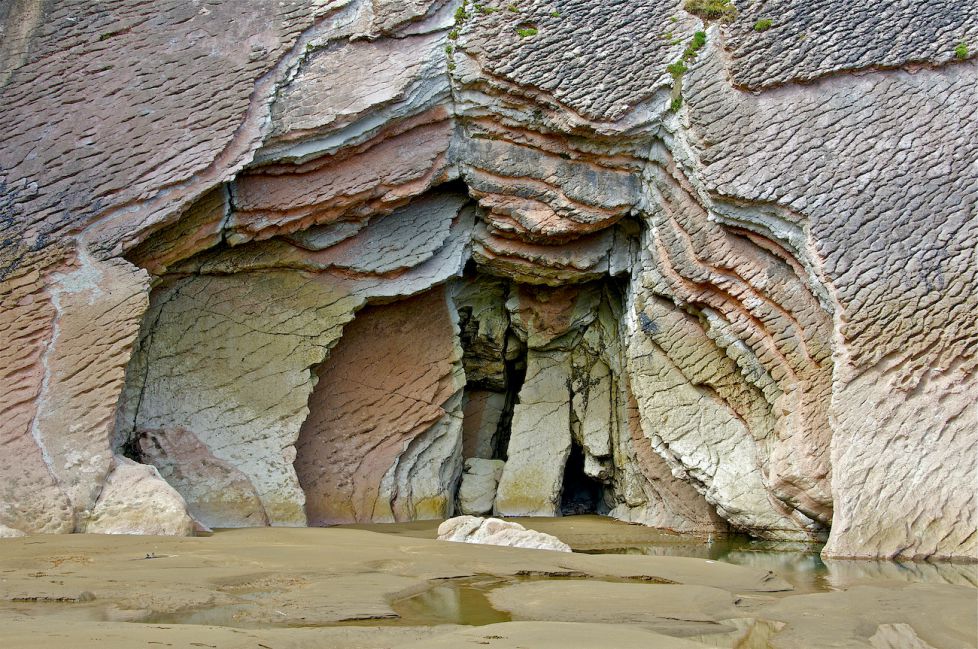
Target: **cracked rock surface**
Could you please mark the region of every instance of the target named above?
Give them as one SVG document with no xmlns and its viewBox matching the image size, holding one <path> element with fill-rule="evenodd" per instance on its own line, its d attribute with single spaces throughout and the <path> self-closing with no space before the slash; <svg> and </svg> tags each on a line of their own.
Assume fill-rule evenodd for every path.
<svg viewBox="0 0 978 649">
<path fill-rule="evenodd" d="M 192 521 L 220 527 L 412 520 L 452 516 L 456 502 L 477 513 L 555 515 L 581 509 L 675 531 L 721 535 L 733 530 L 772 540 L 826 541 L 825 556 L 978 559 L 974 398 L 978 385 L 978 171 L 973 134 L 978 132 L 978 7 L 967 0 L 912 2 L 742 0 L 724 21 L 693 15 L 677 1 L 322 0 L 178 2 L 18 0 L 0 8 L 0 490 L 0 529 L 6 535 L 104 530 L 190 532 Z M 877 643 L 897 642 L 913 630 L 881 625 Z M 158 522 L 145 513 L 147 503 L 161 506 Z"/>
</svg>

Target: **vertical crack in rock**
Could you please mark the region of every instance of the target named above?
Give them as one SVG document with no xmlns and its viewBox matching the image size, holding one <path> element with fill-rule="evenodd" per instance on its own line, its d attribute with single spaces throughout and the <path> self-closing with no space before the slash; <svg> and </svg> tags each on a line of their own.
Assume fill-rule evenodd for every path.
<svg viewBox="0 0 978 649">
<path fill-rule="evenodd" d="M 1 8 L 0 124 L 10 136 L 0 142 L 0 388 L 0 525 L 26 532 L 107 531 L 187 532 L 190 518 L 220 526 L 407 520 L 464 513 L 549 514 L 593 509 L 629 521 L 703 534 L 737 530 L 777 540 L 828 538 L 829 557 L 972 558 L 978 546 L 973 417 L 978 319 L 974 261 L 978 177 L 968 136 L 977 131 L 978 67 L 956 41 L 978 39 L 974 3 L 941 0 L 916 8 L 786 0 L 744 4 L 727 24 L 706 24 L 674 2 L 521 1 L 515 11 L 473 7 L 455 19 L 455 2 L 368 0 L 277 3 L 132 3 L 15 3 Z M 683 60 L 680 84 L 667 66 Z"/>
</svg>

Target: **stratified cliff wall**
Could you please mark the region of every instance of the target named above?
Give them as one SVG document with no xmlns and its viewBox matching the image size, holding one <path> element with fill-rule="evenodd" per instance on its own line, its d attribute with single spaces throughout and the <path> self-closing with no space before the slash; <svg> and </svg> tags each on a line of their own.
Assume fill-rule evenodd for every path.
<svg viewBox="0 0 978 649">
<path fill-rule="evenodd" d="M 555 515 L 587 511 L 687 532 L 721 534 L 733 529 L 769 539 L 827 540 L 827 556 L 978 559 L 976 372 L 978 345 L 978 146 L 978 5 L 961 0 L 884 4 L 835 0 L 702 3 L 658 0 L 473 2 L 354 0 L 107 2 L 17 0 L 0 8 L 0 522 L 0 531 L 187 533 L 191 526 L 301 525 L 438 518 L 454 514 Z"/>
</svg>

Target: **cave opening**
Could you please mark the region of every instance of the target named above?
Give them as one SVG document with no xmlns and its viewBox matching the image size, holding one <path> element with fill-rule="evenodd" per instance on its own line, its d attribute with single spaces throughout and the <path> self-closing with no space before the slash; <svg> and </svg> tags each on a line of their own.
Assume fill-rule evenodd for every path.
<svg viewBox="0 0 978 649">
<path fill-rule="evenodd" d="M 560 511 L 562 516 L 589 514 L 607 514 L 607 509 L 604 502 L 605 485 L 601 481 L 590 476 L 585 471 L 585 452 L 579 443 L 575 440 L 572 445 L 565 467 L 563 477 L 563 486 L 561 494 Z"/>
</svg>

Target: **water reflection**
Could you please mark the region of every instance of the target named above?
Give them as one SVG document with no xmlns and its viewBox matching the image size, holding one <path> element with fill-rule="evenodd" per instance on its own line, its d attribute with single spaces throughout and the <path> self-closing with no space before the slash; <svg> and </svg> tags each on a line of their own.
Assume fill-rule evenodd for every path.
<svg viewBox="0 0 978 649">
<path fill-rule="evenodd" d="M 702 558 L 773 571 L 795 587 L 795 594 L 847 589 L 856 585 L 893 581 L 907 583 L 930 583 L 978 587 L 978 564 L 911 562 L 902 562 L 879 560 L 824 560 L 819 556 L 820 546 L 811 544 L 759 541 L 743 536 L 709 542 L 674 543 L 649 543 L 590 548 L 586 552 L 590 554 L 635 554 Z"/>
<path fill-rule="evenodd" d="M 433 625 L 445 624 L 482 625 L 511 621 L 511 614 L 494 609 L 485 594 L 493 588 L 507 583 L 509 581 L 496 578 L 475 578 L 454 580 L 434 587 L 417 594 L 392 602 L 392 607 L 402 619 L 412 624 Z"/>
</svg>

